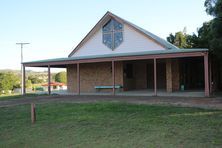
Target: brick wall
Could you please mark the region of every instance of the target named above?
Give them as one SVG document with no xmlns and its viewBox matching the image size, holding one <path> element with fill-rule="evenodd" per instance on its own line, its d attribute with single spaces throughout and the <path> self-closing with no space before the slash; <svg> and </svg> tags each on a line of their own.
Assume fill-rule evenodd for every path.
<svg viewBox="0 0 222 148">
<path fill-rule="evenodd" d="M 153 60 L 146 60 L 142 61 L 142 60 L 140 61 L 136 61 L 126 62 L 124 63 L 125 65 L 131 63 L 129 64 L 133 64 L 133 74 L 134 72 L 133 78 L 129 79 L 128 77 L 127 79 L 125 74 L 124 76 L 124 90 L 134 90 L 149 89 L 153 89 L 154 87 L 154 75 L 153 68 L 154 70 Z M 160 89 L 165 89 L 166 87 L 166 67 L 165 60 L 158 60 L 157 65 L 157 88 Z"/>
<path fill-rule="evenodd" d="M 178 59 L 166 59 L 166 88 L 167 92 L 170 92 L 179 90 L 180 85 L 179 80 L 179 63 Z"/>
<path fill-rule="evenodd" d="M 94 63 L 80 64 L 80 92 L 95 92 L 95 90 L 94 86 L 101 86 L 108 85 L 112 85 L 112 70 L 111 66 L 112 66 L 111 62 L 106 62 L 102 63 Z M 77 81 L 76 74 L 76 66 L 74 65 L 67 67 L 67 75 L 68 81 L 67 79 L 68 88 L 68 92 L 72 92 L 72 93 L 77 91 L 77 86 L 76 79 Z M 116 85 L 123 85 L 123 67 L 122 62 L 115 62 L 115 81 Z M 106 90 L 102 90 L 105 91 L 113 91 L 110 89 Z"/>
<path fill-rule="evenodd" d="M 174 59 L 172 62 L 172 70 L 173 78 L 172 83 L 173 91 L 178 91 L 180 88 L 180 75 L 179 64 L 179 60 L 178 59 Z"/>
<path fill-rule="evenodd" d="M 98 63 L 80 64 L 80 92 L 95 92 L 94 86 L 97 86 L 112 85 L 112 75 L 111 62 L 106 62 L 102 63 Z M 125 90 L 136 89 L 142 89 L 147 88 L 147 78 L 146 65 L 149 63 L 145 62 L 141 61 L 142 62 L 133 62 L 134 68 L 134 72 L 135 76 L 132 80 L 132 84 L 133 88 L 129 87 L 131 83 L 127 79 L 123 77 L 123 62 L 115 62 L 115 75 L 116 85 L 121 85 L 125 87 Z M 167 59 L 166 62 L 166 80 L 163 80 L 166 82 L 166 86 L 167 92 L 171 92 L 174 91 L 179 90 L 180 85 L 179 80 L 179 61 L 176 59 Z M 77 84 L 76 65 L 70 65 L 68 66 L 67 67 L 67 78 L 68 92 L 77 92 Z M 157 79 L 160 79 L 162 84 L 163 77 L 162 79 L 159 75 Z M 105 91 L 113 91 L 110 89 L 106 90 L 102 90 Z M 161 71 L 158 71 L 158 73 L 163 73 L 162 69 Z"/>
<path fill-rule="evenodd" d="M 172 68 L 171 59 L 166 59 L 166 88 L 167 92 L 172 92 Z"/>
<path fill-rule="evenodd" d="M 135 85 L 136 89 L 146 89 L 147 87 L 147 63 L 143 62 L 139 63 L 135 63 Z"/>
<path fill-rule="evenodd" d="M 133 66 L 133 77 L 131 78 L 127 78 L 126 76 L 126 72 L 124 75 L 124 90 L 128 90 L 141 89 L 146 89 L 147 87 L 147 61 L 135 61 L 137 62 L 133 61 L 134 62 L 130 61 L 132 62 L 125 62 L 124 65 L 125 70 L 126 68 L 126 64 L 132 64 Z"/>
<path fill-rule="evenodd" d="M 67 86 L 68 92 L 72 93 L 76 93 L 77 91 L 77 72 L 76 74 L 77 70 L 77 66 L 75 65 L 68 65 L 67 68 Z"/>
</svg>

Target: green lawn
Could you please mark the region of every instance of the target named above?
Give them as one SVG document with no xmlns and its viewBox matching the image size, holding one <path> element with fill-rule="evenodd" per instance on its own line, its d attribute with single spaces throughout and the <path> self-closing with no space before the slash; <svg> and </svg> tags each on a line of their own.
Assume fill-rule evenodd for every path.
<svg viewBox="0 0 222 148">
<path fill-rule="evenodd" d="M 0 101 L 5 100 L 16 99 L 20 99 L 30 97 L 42 96 L 46 96 L 49 94 L 38 94 L 32 93 L 28 93 L 24 96 L 19 94 L 8 94 L 0 95 Z"/>
<path fill-rule="evenodd" d="M 37 104 L 37 123 L 31 126 L 30 119 L 30 105 L 26 105 L 11 107 L 0 108 L 0 147 L 53 147 L 127 147 L 171 147 L 222 147 L 222 111 L 218 110 L 209 110 L 193 108 L 188 108 L 165 106 L 136 105 L 121 103 L 109 103 L 104 102 L 100 103 L 78 104 L 71 103 L 49 104 Z"/>
</svg>

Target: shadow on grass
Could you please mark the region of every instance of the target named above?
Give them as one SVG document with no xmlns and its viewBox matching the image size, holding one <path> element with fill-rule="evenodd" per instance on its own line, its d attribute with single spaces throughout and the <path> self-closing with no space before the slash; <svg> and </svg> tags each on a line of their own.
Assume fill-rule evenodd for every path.
<svg viewBox="0 0 222 148">
<path fill-rule="evenodd" d="M 43 94 L 29 93 L 25 95 L 16 94 L 6 95 L 0 95 L 0 101 L 3 100 L 5 100 L 18 99 L 31 97 L 44 96 L 48 96 L 48 94 L 47 93 Z"/>
</svg>

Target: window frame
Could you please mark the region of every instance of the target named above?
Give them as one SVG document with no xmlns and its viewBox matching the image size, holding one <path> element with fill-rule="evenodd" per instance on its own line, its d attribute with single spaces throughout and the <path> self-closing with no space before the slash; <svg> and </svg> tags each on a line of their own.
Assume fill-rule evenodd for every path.
<svg viewBox="0 0 222 148">
<path fill-rule="evenodd" d="M 105 46 L 113 50 L 118 47 L 120 46 L 120 45 L 124 40 L 124 25 L 125 24 L 121 23 L 115 19 L 111 18 L 107 23 L 102 26 L 102 41 Z M 104 28 L 108 23 L 111 23 L 111 21 L 115 21 L 120 24 L 122 25 L 122 29 L 115 30 L 114 26 L 115 27 L 114 23 L 112 24 L 111 25 L 111 30 L 109 31 L 104 31 L 103 27 Z M 117 45 L 119 46 L 115 46 L 115 33 L 121 33 L 122 35 L 122 39 L 120 44 Z M 108 46 L 107 45 L 104 41 L 104 35 L 111 35 L 111 48 Z"/>
</svg>

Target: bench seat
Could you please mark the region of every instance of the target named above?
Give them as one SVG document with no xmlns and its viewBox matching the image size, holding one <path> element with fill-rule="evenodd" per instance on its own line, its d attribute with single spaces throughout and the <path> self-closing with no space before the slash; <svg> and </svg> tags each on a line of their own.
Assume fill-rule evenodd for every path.
<svg viewBox="0 0 222 148">
<path fill-rule="evenodd" d="M 94 86 L 95 89 L 112 89 L 114 87 L 112 86 Z M 119 89 L 123 87 L 120 85 L 115 85 L 115 89 Z"/>
</svg>

